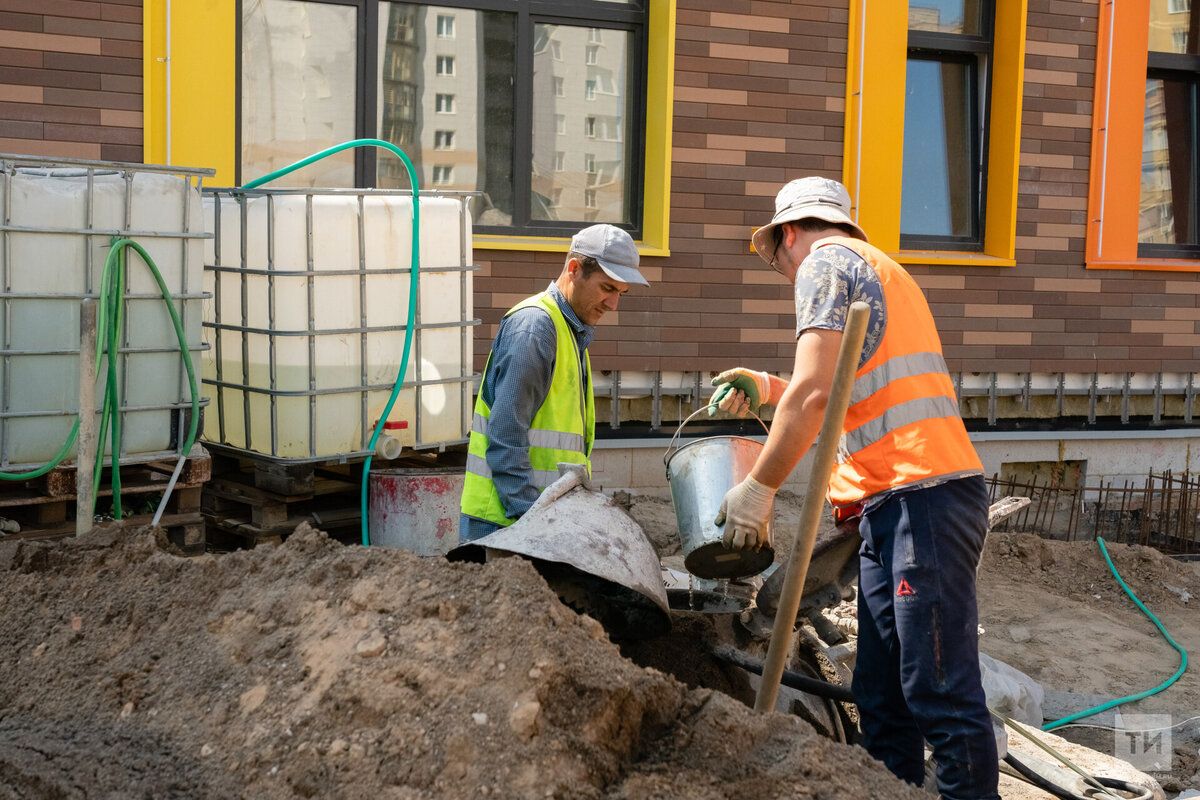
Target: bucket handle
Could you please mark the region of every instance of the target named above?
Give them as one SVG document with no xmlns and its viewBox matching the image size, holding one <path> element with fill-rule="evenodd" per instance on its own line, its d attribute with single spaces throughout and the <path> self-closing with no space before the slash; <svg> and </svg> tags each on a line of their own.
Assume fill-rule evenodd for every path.
<svg viewBox="0 0 1200 800">
<path fill-rule="evenodd" d="M 667 466 L 671 457 L 674 453 L 672 451 L 685 425 L 702 412 L 706 411 L 710 408 L 717 407 L 717 403 L 710 403 L 701 407 L 688 416 L 678 427 L 669 444 L 663 458 L 664 466 Z M 762 425 L 765 433 L 769 436 L 769 429 L 760 417 L 752 411 L 747 412 Z M 668 469 L 668 481 L 669 479 L 669 467 Z M 679 448 L 675 448 L 676 453 Z"/>
</svg>

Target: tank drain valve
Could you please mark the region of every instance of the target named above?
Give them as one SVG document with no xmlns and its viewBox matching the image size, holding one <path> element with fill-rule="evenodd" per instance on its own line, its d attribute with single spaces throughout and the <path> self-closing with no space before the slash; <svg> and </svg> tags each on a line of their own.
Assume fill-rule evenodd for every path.
<svg viewBox="0 0 1200 800">
<path fill-rule="evenodd" d="M 386 460 L 394 460 L 400 457 L 403 447 L 401 440 L 391 433 L 408 429 L 408 420 L 400 420 L 398 421 L 388 421 L 384 423 L 383 431 L 376 444 L 376 456 Z"/>
</svg>

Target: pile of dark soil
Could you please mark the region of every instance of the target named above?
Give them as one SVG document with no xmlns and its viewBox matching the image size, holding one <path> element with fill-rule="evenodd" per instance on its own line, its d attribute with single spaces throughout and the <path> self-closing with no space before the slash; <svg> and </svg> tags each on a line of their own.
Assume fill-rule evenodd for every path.
<svg viewBox="0 0 1200 800">
<path fill-rule="evenodd" d="M 173 555 L 156 532 L 112 526 L 64 544 L 0 541 L 0 799 L 83 798 L 505 798 L 920 798 L 859 749 L 833 744 L 794 716 L 757 714 L 722 693 L 690 688 L 657 670 L 640 667 L 622 657 L 597 623 L 564 607 L 528 563 L 507 558 L 482 566 L 421 559 L 403 552 L 342 546 L 304 525 L 281 546 L 188 559 Z"/>
</svg>

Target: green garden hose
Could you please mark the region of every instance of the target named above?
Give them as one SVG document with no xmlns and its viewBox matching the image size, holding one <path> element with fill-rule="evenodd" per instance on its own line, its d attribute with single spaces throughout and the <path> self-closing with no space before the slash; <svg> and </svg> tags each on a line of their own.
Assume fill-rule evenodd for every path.
<svg viewBox="0 0 1200 800">
<path fill-rule="evenodd" d="M 339 144 L 321 151 L 243 185 L 242 190 L 254 189 L 280 177 L 322 159 L 347 149 L 358 147 L 377 147 L 387 150 L 397 156 L 403 162 L 409 177 L 413 199 L 412 208 L 412 246 L 408 313 L 401 362 L 391 394 L 377 422 L 367 448 L 368 452 L 362 468 L 360 500 L 361 524 L 361 539 L 363 546 L 370 546 L 368 523 L 368 493 L 370 466 L 377 443 L 401 390 L 409 359 L 412 342 L 419 283 L 419 259 L 420 247 L 419 186 L 417 174 L 410 158 L 394 144 L 378 139 L 356 139 Z"/>
<path fill-rule="evenodd" d="M 119 462 L 121 449 L 120 396 L 117 357 L 124 330 L 126 251 L 132 249 L 137 252 L 155 280 L 170 315 L 188 377 L 191 402 L 191 415 L 188 429 L 181 452 L 187 455 L 195 442 L 199 419 L 199 393 L 185 332 L 167 286 L 154 261 L 141 245 L 129 238 L 113 238 L 102 273 L 97 320 L 96 354 L 98 366 L 101 354 L 107 354 L 105 384 L 93 481 L 93 499 L 98 491 L 104 459 L 104 440 L 109 435 L 111 442 L 111 475 L 114 519 L 121 519 Z M 0 472 L 0 480 L 27 481 L 44 475 L 61 463 L 75 444 L 80 424 L 78 414 L 66 440 L 49 462 L 29 472 L 17 473 Z M 91 516 L 93 509 L 78 509 L 76 513 Z"/>
<path fill-rule="evenodd" d="M 1178 680 L 1186 670 L 1188 662 L 1188 655 L 1185 649 L 1176 642 L 1158 619 L 1139 599 L 1121 577 L 1110 556 L 1103 537 L 1096 537 L 1097 545 L 1116 581 L 1132 601 L 1150 620 L 1162 636 L 1180 655 L 1180 664 L 1174 675 L 1156 687 L 1131 695 L 1111 700 L 1096 706 L 1042 725 L 1042 730 L 1050 731 L 1117 706 L 1149 697 L 1166 689 Z"/>
</svg>

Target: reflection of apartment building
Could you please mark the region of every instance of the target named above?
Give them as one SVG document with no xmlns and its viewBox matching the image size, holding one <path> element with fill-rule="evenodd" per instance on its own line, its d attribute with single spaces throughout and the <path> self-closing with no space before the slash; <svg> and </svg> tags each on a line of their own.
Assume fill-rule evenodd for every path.
<svg viewBox="0 0 1200 800">
<path fill-rule="evenodd" d="M 628 121 L 627 75 L 628 55 L 628 35 L 624 31 L 539 24 L 535 38 L 533 82 L 534 80 L 532 211 L 535 218 L 557 220 L 626 219 L 625 201 L 628 164 L 624 131 Z"/>
<path fill-rule="evenodd" d="M 1152 75 L 1147 80 L 1144 119 L 1142 169 L 1139 209 L 1139 242 L 1154 244 L 1166 244 L 1188 240 L 1187 231 L 1177 229 L 1177 224 L 1186 228 L 1189 221 L 1175 218 L 1176 192 L 1182 197 L 1193 191 L 1190 159 L 1184 157 L 1184 149 L 1189 149 L 1192 126 L 1189 120 L 1189 92 L 1186 84 Z M 1168 0 L 1164 3 L 1151 3 L 1148 50 L 1163 53 L 1196 52 L 1195 35 L 1189 22 L 1190 0 Z M 1179 152 L 1172 163 L 1171 145 L 1174 141 Z"/>
<path fill-rule="evenodd" d="M 477 29 L 478 14 L 472 11 L 391 3 L 381 6 L 380 45 L 379 128 L 381 137 L 398 145 L 410 156 L 418 170 L 422 188 L 471 190 L 476 189 L 485 149 L 480 138 L 484 116 L 480 52 L 484 38 Z M 381 158 L 378 165 L 379 185 L 386 188 L 409 186 L 403 167 L 396 159 Z"/>
</svg>

